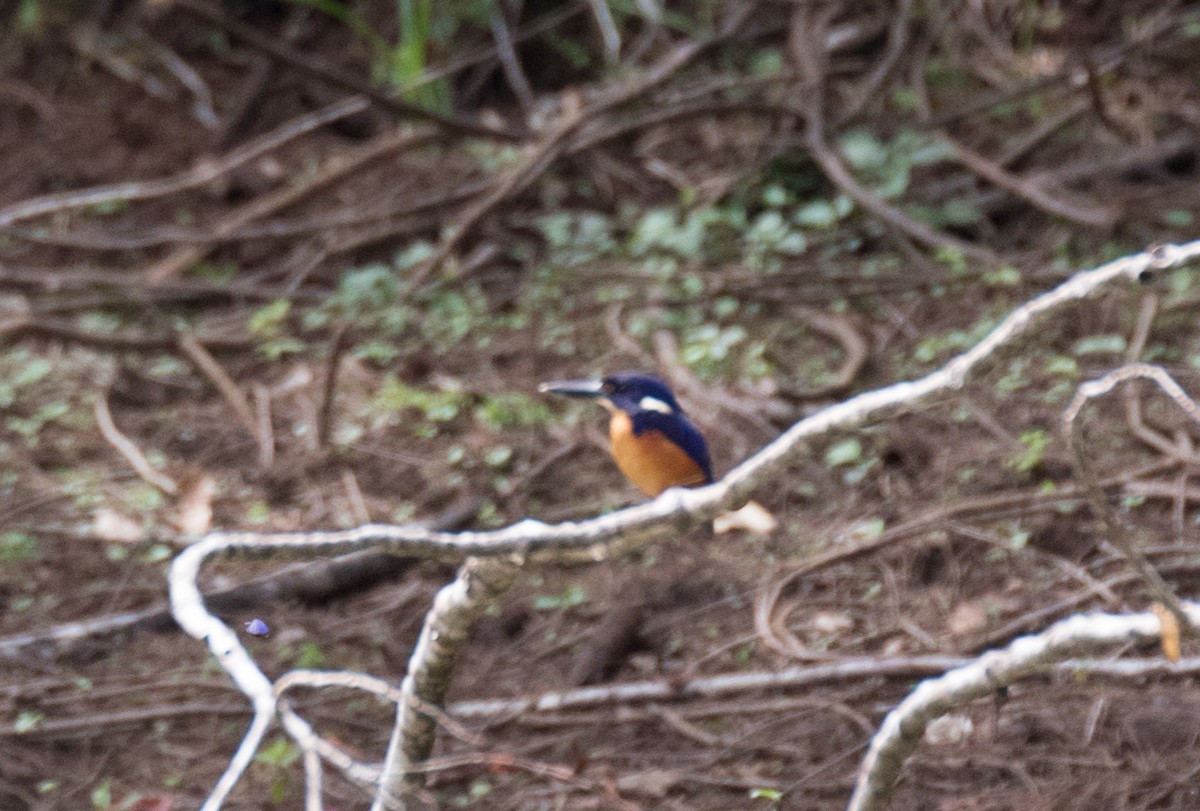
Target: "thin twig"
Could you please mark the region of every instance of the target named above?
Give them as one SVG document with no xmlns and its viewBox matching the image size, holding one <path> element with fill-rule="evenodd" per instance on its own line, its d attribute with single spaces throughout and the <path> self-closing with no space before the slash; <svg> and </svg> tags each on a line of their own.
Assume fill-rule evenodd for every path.
<svg viewBox="0 0 1200 811">
<path fill-rule="evenodd" d="M 338 371 L 348 345 L 348 329 L 344 323 L 338 323 L 335 327 L 331 338 L 329 355 L 322 380 L 321 397 L 316 426 L 316 441 L 318 449 L 326 447 L 330 439 L 334 414 L 334 405 L 337 389 L 337 379 Z"/>
<path fill-rule="evenodd" d="M 1147 379 L 1156 383 L 1194 423 L 1200 425 L 1200 408 L 1162 368 L 1136 362 L 1124 366 L 1100 378 L 1081 385 L 1062 416 L 1062 430 L 1070 448 L 1074 467 L 1094 517 L 1101 523 L 1109 540 L 1124 554 L 1128 562 L 1139 574 L 1149 594 L 1170 611 L 1184 630 L 1192 628 L 1181 604 L 1171 588 L 1140 551 L 1121 522 L 1116 519 L 1091 470 L 1082 440 L 1075 430 L 1075 423 L 1083 407 L 1090 401 L 1106 394 L 1121 383 L 1136 379 Z"/>
<path fill-rule="evenodd" d="M 969 169 L 998 187 L 1023 199 L 1039 210 L 1085 226 L 1103 228 L 1111 228 L 1116 222 L 1120 212 L 1112 206 L 1099 206 L 1081 201 L 1071 201 L 1062 194 L 1057 196 L 1049 194 L 1038 181 L 1025 178 L 1021 178 L 943 133 L 941 140 L 952 149 L 959 162 Z"/>
<path fill-rule="evenodd" d="M 392 153 L 433 136 L 429 131 L 415 131 L 393 130 L 358 149 L 330 160 L 322 170 L 304 182 L 293 186 L 286 186 L 252 200 L 228 213 L 212 226 L 210 240 L 204 244 L 186 245 L 176 249 L 144 270 L 145 281 L 151 285 L 160 285 L 182 273 L 187 267 L 205 257 L 214 243 L 253 221 L 298 202 L 325 187 L 363 169 L 372 163 Z"/>
<path fill-rule="evenodd" d="M 818 44 L 824 40 L 830 6 L 816 16 L 808 5 L 799 5 L 793 13 L 788 51 L 806 83 L 808 100 L 803 109 L 806 119 L 805 141 L 813 158 L 821 167 L 827 178 L 851 199 L 869 213 L 921 244 L 938 249 L 948 248 L 962 255 L 990 265 L 998 264 L 998 259 L 991 251 L 940 232 L 900 211 L 862 185 L 848 169 L 840 156 L 829 144 L 825 130 L 824 89 L 826 75 L 825 52 Z"/>
<path fill-rule="evenodd" d="M 426 108 L 374 88 L 369 83 L 310 53 L 298 53 L 286 43 L 244 24 L 198 0 L 177 0 L 175 6 L 218 26 L 242 41 L 287 65 L 338 87 L 355 93 L 373 103 L 400 115 L 416 117 L 437 123 L 445 129 L 463 135 L 516 141 L 520 134 L 504 127 L 486 125 L 476 121 Z"/>
<path fill-rule="evenodd" d="M 255 410 L 232 378 L 200 342 L 191 334 L 183 334 L 178 339 L 178 348 L 213 384 L 225 400 L 249 435 L 259 442 L 261 448 L 263 438 L 260 434 Z"/>
<path fill-rule="evenodd" d="M 1195 457 L 1184 450 L 1176 443 L 1154 430 L 1145 422 L 1142 411 L 1140 386 L 1135 382 L 1123 388 L 1122 392 L 1127 424 L 1132 434 L 1146 444 L 1166 455 L 1188 463 L 1196 463 Z M 1153 292 L 1147 292 L 1143 297 L 1137 323 L 1129 341 L 1125 356 L 1125 363 L 1132 364 L 1139 361 L 1145 349 L 1152 326 L 1160 305 L 1159 296 Z"/>
<path fill-rule="evenodd" d="M 0 209 L 0 228 L 41 215 L 95 205 L 160 197 L 206 184 L 263 154 L 315 129 L 366 109 L 369 103 L 361 97 L 350 97 L 293 120 L 216 160 L 200 160 L 192 169 L 172 177 L 156 180 L 127 182 L 37 197 Z"/>
<path fill-rule="evenodd" d="M 94 409 L 98 427 L 103 437 L 131 466 L 140 478 L 168 495 L 173 495 L 178 492 L 178 484 L 169 476 L 155 469 L 148 461 L 137 446 L 118 429 L 113 420 L 105 392 L 96 393 Z"/>
<path fill-rule="evenodd" d="M 729 14 L 720 32 L 706 40 L 687 42 L 675 48 L 638 78 L 610 90 L 584 108 L 575 95 L 564 95 L 562 112 L 554 125 L 540 141 L 532 147 L 522 163 L 499 180 L 467 208 L 456 220 L 431 257 L 412 270 L 410 284 L 417 286 L 442 267 L 466 237 L 485 216 L 513 195 L 525 189 L 546 171 L 570 147 L 570 137 L 586 122 L 633 99 L 667 80 L 705 51 L 732 35 L 749 15 L 750 5 L 741 5 Z"/>
<path fill-rule="evenodd" d="M 259 467 L 264 470 L 268 470 L 273 467 L 275 458 L 275 440 L 272 420 L 271 393 L 269 388 L 256 380 L 251 386 L 254 399 L 256 429 L 254 434 L 258 440 L 259 450 Z"/>
</svg>

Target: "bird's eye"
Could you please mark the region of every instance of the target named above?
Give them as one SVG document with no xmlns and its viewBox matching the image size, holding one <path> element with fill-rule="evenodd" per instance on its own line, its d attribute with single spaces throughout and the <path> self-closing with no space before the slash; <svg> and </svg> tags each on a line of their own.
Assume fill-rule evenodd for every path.
<svg viewBox="0 0 1200 811">
<path fill-rule="evenodd" d="M 619 388 L 618 384 L 611 380 L 605 380 L 602 385 L 603 392 L 610 395 L 617 392 Z"/>
</svg>

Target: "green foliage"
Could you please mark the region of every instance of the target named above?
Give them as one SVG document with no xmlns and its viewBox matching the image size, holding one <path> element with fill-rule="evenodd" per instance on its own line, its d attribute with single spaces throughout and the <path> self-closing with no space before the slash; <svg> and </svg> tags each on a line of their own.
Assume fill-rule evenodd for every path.
<svg viewBox="0 0 1200 811">
<path fill-rule="evenodd" d="M 286 769 L 300 759 L 300 750 L 284 735 L 279 735 L 270 743 L 262 747 L 254 758 L 254 762 L 261 763 L 280 769 Z"/>
<path fill-rule="evenodd" d="M 36 538 L 29 534 L 17 531 L 7 531 L 0 534 L 0 562 L 13 562 L 23 560 L 36 559 L 40 556 L 39 546 Z"/>
<path fill-rule="evenodd" d="M 286 321 L 291 310 L 291 303 L 285 299 L 278 299 L 252 312 L 248 321 L 248 331 L 258 339 L 258 351 L 270 360 L 276 360 L 284 355 L 299 352 L 305 347 L 298 339 L 288 336 L 285 332 Z"/>
<path fill-rule="evenodd" d="M 112 807 L 112 795 L 111 778 L 107 778 L 93 789 L 90 795 L 91 805 L 98 811 L 104 811 Z"/>
<path fill-rule="evenodd" d="M 293 3 L 313 8 L 339 21 L 370 49 L 372 57 L 371 75 L 374 82 L 395 89 L 408 101 L 442 112 L 450 112 L 453 107 L 452 86 L 448 79 L 431 79 L 426 75 L 431 53 L 460 39 L 472 28 L 484 31 L 497 7 L 497 0 L 460 0 L 454 3 L 438 3 L 433 0 L 394 0 L 397 40 L 391 43 L 378 34 L 373 24 L 355 9 L 354 4 L 340 0 L 289 0 Z"/>
<path fill-rule="evenodd" d="M 1089 336 L 1078 340 L 1072 347 L 1072 354 L 1079 355 L 1111 354 L 1119 355 L 1125 352 L 1127 347 L 1126 339 L 1122 335 L 1116 334 Z"/>
<path fill-rule="evenodd" d="M 435 391 L 413 387 L 390 375 L 383 382 L 374 398 L 373 407 L 384 412 L 398 412 L 408 409 L 418 409 L 426 421 L 438 423 L 448 422 L 458 417 L 466 399 L 461 390 L 445 390 Z"/>
<path fill-rule="evenodd" d="M 749 795 L 751 799 L 763 799 L 767 801 L 774 807 L 778 807 L 782 801 L 784 796 L 783 792 L 777 789 L 769 788 L 755 788 L 750 790 Z"/>
<path fill-rule="evenodd" d="M 52 371 L 52 365 L 48 360 L 34 356 L 30 349 L 22 347 L 6 353 L 0 361 L 0 408 L 7 408 L 13 405 L 19 390 L 37 383 L 47 376 Z"/>
<path fill-rule="evenodd" d="M 477 779 L 471 784 L 466 793 L 461 794 L 454 796 L 451 800 L 451 804 L 455 807 L 464 807 L 473 804 L 489 795 L 493 789 L 491 783 L 483 779 Z"/>
<path fill-rule="evenodd" d="M 922 363 L 929 363 L 943 359 L 947 353 L 967 349 L 975 345 L 994 328 L 997 322 L 992 318 L 983 318 L 967 330 L 951 330 L 939 335 L 935 335 L 922 339 L 914 351 L 914 359 Z"/>
<path fill-rule="evenodd" d="M 518 392 L 503 392 L 484 396 L 473 412 L 474 417 L 489 430 L 495 432 L 507 429 L 526 429 L 548 424 L 553 420 L 552 413 L 543 399 L 537 399 Z"/>
<path fill-rule="evenodd" d="M 428 243 L 417 243 L 401 254 L 390 264 L 376 264 L 344 271 L 334 294 L 318 307 L 306 312 L 301 320 L 306 329 L 321 328 L 335 322 L 353 324 L 357 331 L 374 336 L 355 347 L 355 354 L 363 359 L 387 362 L 406 352 L 428 352 L 441 355 L 463 346 L 486 347 L 499 333 L 524 328 L 529 322 L 525 310 L 493 313 L 480 287 L 472 282 L 427 285 L 412 291 L 404 278 L 406 269 L 427 256 Z"/>
<path fill-rule="evenodd" d="M 254 759 L 256 763 L 262 764 L 274 773 L 269 791 L 271 801 L 275 804 L 282 804 L 290 792 L 291 786 L 287 770 L 299 759 L 301 754 L 298 748 L 285 736 L 278 736 L 259 750 Z"/>
<path fill-rule="evenodd" d="M 13 726 L 14 731 L 18 733 L 24 733 L 34 730 L 44 719 L 44 714 L 39 712 L 28 710 L 19 712 Z"/>
<path fill-rule="evenodd" d="M 584 603 L 588 596 L 582 585 L 572 583 L 559 595 L 539 595 L 534 597 L 532 604 L 533 609 L 541 611 L 567 609 Z"/>
<path fill-rule="evenodd" d="M 329 660 L 316 643 L 310 641 L 306 641 L 301 643 L 293 658 L 293 667 L 301 669 L 316 669 L 326 667 Z"/>
<path fill-rule="evenodd" d="M 7 418 L 5 424 L 6 428 L 24 438 L 31 444 L 35 444 L 39 434 L 46 425 L 62 418 L 67 415 L 70 410 L 70 404 L 63 401 L 56 401 L 41 405 L 31 416 L 24 418 L 14 416 Z"/>
<path fill-rule="evenodd" d="M 1045 451 L 1052 441 L 1050 436 L 1042 429 L 1038 428 L 1025 431 L 1020 434 L 1019 440 L 1024 447 L 1023 451 L 1009 458 L 1005 463 L 1006 467 L 1017 472 L 1030 472 L 1042 463 Z"/>
<path fill-rule="evenodd" d="M 861 443 L 856 437 L 850 437 L 839 441 L 827 449 L 824 458 L 826 466 L 831 468 L 844 466 L 857 463 L 862 460 L 863 452 Z"/>
<path fill-rule="evenodd" d="M 452 106 L 449 82 L 445 79 L 426 83 L 419 83 L 426 69 L 431 35 L 431 12 L 434 7 L 432 0 L 396 0 L 397 15 L 399 26 L 399 40 L 390 50 L 385 81 L 391 86 L 401 88 L 404 96 L 409 100 L 440 111 L 449 112 Z M 438 4 L 438 8 L 444 8 L 446 4 Z"/>
</svg>

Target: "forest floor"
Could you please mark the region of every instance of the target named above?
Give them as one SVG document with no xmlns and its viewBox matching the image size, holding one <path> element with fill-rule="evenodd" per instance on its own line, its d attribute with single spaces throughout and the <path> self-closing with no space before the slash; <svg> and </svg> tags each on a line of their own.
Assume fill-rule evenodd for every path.
<svg viewBox="0 0 1200 811">
<path fill-rule="evenodd" d="M 538 382 L 637 368 L 663 375 L 709 440 L 719 476 L 798 419 L 850 395 L 927 374 L 983 337 L 1007 312 L 1076 272 L 1153 244 L 1194 239 L 1200 215 L 1200 13 L 1186 4 L 984 4 L 840 3 L 798 11 L 771 2 L 716 4 L 709 21 L 672 10 L 663 26 L 620 13 L 621 61 L 606 65 L 592 3 L 566 3 L 490 26 L 464 22 L 432 47 L 445 77 L 410 98 L 454 112 L 416 116 L 385 94 L 354 102 L 382 58 L 351 25 L 297 4 L 257 4 L 238 21 L 216 3 L 18 4 L 0 24 L 0 748 L 0 809 L 186 809 L 199 807 L 243 736 L 251 709 L 204 647 L 162 618 L 168 565 L 187 537 L 210 529 L 315 530 L 421 519 L 456 529 L 587 518 L 640 500 L 607 457 L 602 410 L 538 394 Z M 1189 393 L 1200 391 L 1197 271 L 1186 268 L 1070 306 L 952 395 L 815 446 L 754 497 L 779 521 L 773 532 L 690 533 L 597 565 L 530 568 L 474 628 L 448 700 L 458 726 L 441 731 L 423 801 L 448 808 L 841 809 L 875 728 L 918 679 L 941 670 L 914 657 L 970 657 L 1083 610 L 1143 610 L 1151 602 L 1084 504 L 1058 424 L 1079 383 L 1136 359 L 1163 365 Z M 942 739 L 924 742 L 904 770 L 894 809 L 1184 809 L 1200 807 L 1200 690 L 1191 668 L 1149 668 L 1140 678 L 1035 678 L 957 712 Z M 448 565 L 399 560 L 352 577 L 228 600 L 219 611 L 236 629 L 260 618 L 271 631 L 244 641 L 270 678 L 298 668 L 351 668 L 398 684 L 430 599 L 454 574 Z M 1183 596 L 1200 589 L 1200 496 L 1191 479 L 1197 428 L 1149 387 L 1091 405 L 1082 419 L 1090 459 L 1121 522 Z M 674 701 L 610 700 L 567 710 L 487 714 L 471 702 L 639 682 L 672 683 L 870 658 L 880 667 L 771 691 L 739 689 Z M 380 761 L 391 729 L 392 705 L 346 692 L 297 692 L 293 707 L 354 757 Z M 304 780 L 297 748 L 277 729 L 226 805 L 232 809 L 302 808 Z M 224 560 L 205 568 L 204 587 L 227 590 L 295 563 Z M 328 769 L 326 808 L 365 808 L 368 794 Z M 383 44 L 395 40 L 391 3 L 357 4 Z M 149 460 L 140 474 L 118 448 L 122 436 Z M 1153 664 L 1160 651 L 1112 651 Z"/>
</svg>

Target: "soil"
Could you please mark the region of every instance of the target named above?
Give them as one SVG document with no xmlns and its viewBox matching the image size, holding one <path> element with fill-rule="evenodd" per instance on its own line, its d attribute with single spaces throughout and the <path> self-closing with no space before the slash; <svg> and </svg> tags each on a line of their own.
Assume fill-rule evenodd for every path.
<svg viewBox="0 0 1200 811">
<path fill-rule="evenodd" d="M 164 606 L 167 570 L 187 528 L 305 531 L 424 519 L 457 529 L 586 518 L 642 500 L 607 458 L 603 411 L 538 395 L 538 382 L 640 367 L 669 379 L 710 443 L 719 476 L 798 419 L 846 397 L 930 372 L 976 341 L 1008 311 L 1080 270 L 1155 243 L 1190 240 L 1199 214 L 1196 10 L 1147 2 L 1093 5 L 842 3 L 832 20 L 850 39 L 831 52 L 823 79 L 826 135 L 877 201 L 933 228 L 933 240 L 864 206 L 814 155 L 800 101 L 813 91 L 791 46 L 816 23 L 770 2 L 686 61 L 680 54 L 704 33 L 621 16 L 622 61 L 606 66 L 589 3 L 544 30 L 532 25 L 551 9 L 535 2 L 511 20 L 531 97 L 495 57 L 492 29 L 471 22 L 435 46 L 430 65 L 448 65 L 455 105 L 438 120 L 399 114 L 386 99 L 285 140 L 210 180 L 120 191 L 78 206 L 49 195 L 195 174 L 354 93 L 328 67 L 366 88 L 378 57 L 351 26 L 300 3 L 34 3 L 0 8 L 0 743 L 0 809 L 193 809 L 203 803 L 243 736 L 250 708 L 204 647 L 159 616 L 121 625 L 112 618 Z M 953 395 L 818 444 L 754 496 L 779 523 L 771 533 L 691 531 L 600 564 L 528 568 L 478 623 L 460 658 L 422 803 L 443 808 L 841 809 L 880 720 L 928 673 L 887 671 L 901 656 L 974 656 L 1083 610 L 1145 610 L 1150 600 L 1081 498 L 1059 421 L 1078 384 L 1136 358 L 1159 364 L 1195 394 L 1200 354 L 1193 269 L 1072 305 Z M 893 809 L 1184 809 L 1200 807 L 1200 697 L 1193 640 L 1184 639 L 1185 667 L 1128 678 L 1038 676 L 959 709 L 904 767 Z M 446 564 L 377 561 L 338 581 L 232 598 L 219 610 L 236 629 L 261 619 L 270 633 L 242 639 L 270 678 L 300 668 L 347 668 L 398 683 L 432 597 L 454 574 Z M 1149 386 L 1087 407 L 1080 427 L 1113 511 L 1181 596 L 1200 587 L 1196 500 L 1189 464 L 1197 428 Z M 779 689 L 480 716 L 470 703 L 640 682 L 666 683 L 874 656 L 881 671 Z M 293 707 L 346 752 L 367 762 L 383 758 L 393 705 L 349 691 L 297 691 Z M 303 808 L 304 773 L 296 750 L 277 728 L 225 807 Z M 205 589 L 231 589 L 295 563 L 231 560 L 205 567 Z M 138 473 L 96 411 L 105 402 L 115 428 L 179 489 L 171 494 Z M 367 793 L 326 768 L 325 808 L 366 808 Z M 358 3 L 357 13 L 388 43 L 396 38 L 391 3 Z M 942 134 L 994 164 L 994 173 L 947 157 Z M 182 77 L 193 75 L 212 94 L 213 121 Z M 1110 653 L 1151 664 L 1163 655 L 1152 645 Z M 50 199 L 40 214 L 16 214 L 23 202 Z M 914 133 L 937 160 L 904 146 Z M 245 28 L 287 52 L 271 55 Z M 108 622 L 105 634 L 71 624 Z"/>
</svg>

